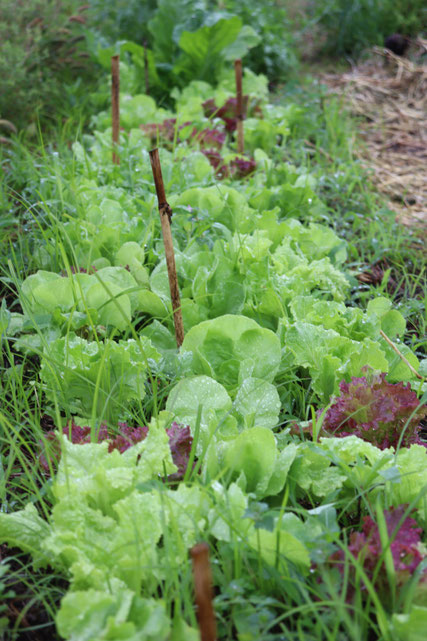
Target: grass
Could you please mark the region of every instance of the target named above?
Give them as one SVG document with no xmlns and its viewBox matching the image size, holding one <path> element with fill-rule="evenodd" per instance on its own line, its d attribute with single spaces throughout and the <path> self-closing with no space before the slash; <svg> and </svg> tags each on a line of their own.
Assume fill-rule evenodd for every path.
<svg viewBox="0 0 427 641">
<path fill-rule="evenodd" d="M 283 553 L 279 540 L 275 542 L 276 564 L 266 564 L 259 532 L 269 532 L 268 528 L 259 527 L 257 543 L 247 541 L 236 526 L 235 506 L 223 500 L 220 513 L 230 535 L 211 544 L 219 633 L 221 640 L 245 639 L 317 641 L 392 640 L 387 626 L 389 601 L 399 601 L 396 589 L 390 594 L 378 595 L 375 582 L 349 552 L 346 537 L 340 545 L 343 554 L 342 575 L 335 565 L 322 562 L 334 548 L 331 540 L 320 540 L 319 565 L 306 574 Z M 385 260 L 388 264 L 379 283 L 362 285 L 355 279 L 350 301 L 364 307 L 374 296 L 387 295 L 408 321 L 408 331 L 403 339 L 422 359 L 425 355 L 426 274 L 419 237 L 397 223 L 373 190 L 359 161 L 354 158 L 354 147 L 358 142 L 355 125 L 338 101 L 327 101 L 320 88 L 311 84 L 300 90 L 278 95 L 277 100 L 296 100 L 311 107 L 306 117 L 296 124 L 285 150 L 285 160 L 299 166 L 306 165 L 318 180 L 318 193 L 327 205 L 325 221 L 350 243 L 347 268 L 354 276 Z M 9 311 L 20 311 L 20 283 L 40 263 L 39 243 L 49 244 L 52 250 L 44 254 L 45 268 L 57 271 L 79 265 L 71 244 L 67 242 L 62 224 L 74 207 L 83 206 L 69 198 L 68 184 L 74 185 L 75 168 L 68 146 L 75 136 L 66 128 L 60 128 L 57 138 L 29 150 L 21 140 L 3 153 L 0 192 L 0 202 L 6 211 L 1 230 L 1 264 L 12 266 L 1 273 L 2 292 Z M 0 499 L 2 512 L 17 511 L 29 498 L 49 520 L 53 498 L 50 481 L 37 464 L 41 444 L 45 441 L 44 416 L 47 410 L 57 427 L 69 418 L 58 395 L 46 399 L 46 391 L 39 376 L 39 357 L 17 353 L 5 339 L 0 363 L 2 407 L 0 414 L 1 467 L 0 472 Z M 65 589 L 63 575 L 32 569 L 27 556 L 5 549 L 10 567 L 3 578 L 9 590 L 20 591 L 21 598 L 7 597 L 10 612 L 18 612 L 4 634 L 7 641 L 57 638 L 50 625 Z M 162 552 L 168 561 L 168 575 L 152 589 L 152 596 L 165 598 L 171 613 L 183 612 L 190 623 L 196 626 L 190 567 L 177 560 L 172 541 L 182 538 L 177 524 L 170 530 L 164 527 Z M 284 371 L 280 391 L 284 425 L 297 418 L 310 420 L 314 398 L 303 371 L 295 373 Z M 385 541 L 383 511 L 388 506 L 373 502 L 367 489 L 356 478 L 354 496 L 333 500 L 340 526 L 345 533 L 360 525 L 362 511 L 377 516 Z M 280 506 L 253 501 L 248 508 L 252 520 L 260 525 L 318 508 L 319 499 L 309 493 L 304 497 L 296 486 L 284 493 Z M 130 408 L 130 418 L 137 424 L 145 424 L 164 407 L 165 399 L 174 381 L 166 376 L 148 378 L 146 399 Z M 189 481 L 209 499 L 214 493 L 214 479 L 204 482 L 193 475 Z M 124 168 L 124 185 L 133 186 L 132 167 Z M 94 387 L 96 395 L 102 393 L 102 367 Z M 64 363 L 52 362 L 52 372 L 60 376 Z M 386 570 L 392 575 L 388 548 L 384 552 Z M 138 337 L 131 323 L 127 335 Z M 381 557 L 373 574 L 382 572 Z M 348 601 L 348 590 L 354 591 L 354 602 Z M 391 575 L 389 585 L 396 585 Z M 35 318 L 36 330 L 41 321 Z M 93 421 L 93 432 L 99 426 Z"/>
</svg>

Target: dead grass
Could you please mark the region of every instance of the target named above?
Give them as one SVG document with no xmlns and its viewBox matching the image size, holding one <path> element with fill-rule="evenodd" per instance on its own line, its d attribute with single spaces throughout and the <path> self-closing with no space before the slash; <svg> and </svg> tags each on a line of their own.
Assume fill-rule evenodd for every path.
<svg viewBox="0 0 427 641">
<path fill-rule="evenodd" d="M 378 190 L 388 198 L 391 209 L 397 211 L 400 221 L 405 224 L 427 226 L 427 178 L 426 174 L 427 160 L 427 66 L 421 62 L 427 50 L 427 41 L 420 38 L 415 42 L 411 60 L 397 56 L 385 49 L 374 47 L 372 57 L 366 62 L 354 67 L 350 72 L 320 74 L 332 93 L 338 93 L 344 96 L 354 114 L 362 119 L 361 133 L 364 143 L 357 153 L 372 173 L 372 179 Z"/>
</svg>

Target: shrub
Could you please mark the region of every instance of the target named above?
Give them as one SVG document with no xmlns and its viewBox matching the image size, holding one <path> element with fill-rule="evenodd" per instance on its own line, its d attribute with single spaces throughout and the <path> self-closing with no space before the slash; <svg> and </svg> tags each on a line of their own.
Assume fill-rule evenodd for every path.
<svg viewBox="0 0 427 641">
<path fill-rule="evenodd" d="M 374 45 L 382 46 L 385 37 L 395 32 L 399 32 L 405 35 L 414 36 L 422 30 L 425 24 L 426 12 L 424 0 L 322 0 L 312 4 L 316 18 L 326 30 L 328 35 L 325 47 L 332 54 L 359 54 L 364 48 Z"/>
<path fill-rule="evenodd" d="M 0 117 L 10 120 L 19 128 L 41 116 L 47 116 L 54 112 L 65 100 L 64 84 L 70 83 L 85 71 L 86 65 L 81 43 L 84 39 L 83 32 L 84 19 L 80 0 L 0 0 L 0 41 L 2 45 L 0 57 Z"/>
</svg>

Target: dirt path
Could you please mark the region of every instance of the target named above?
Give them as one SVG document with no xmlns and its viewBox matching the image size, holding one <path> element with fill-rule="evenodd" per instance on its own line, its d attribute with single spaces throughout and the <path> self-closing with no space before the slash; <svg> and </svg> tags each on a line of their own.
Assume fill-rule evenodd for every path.
<svg viewBox="0 0 427 641">
<path fill-rule="evenodd" d="M 374 56 L 367 62 L 355 67 L 349 72 L 338 74 L 322 74 L 322 79 L 333 92 L 345 96 L 353 114 L 362 119 L 361 133 L 365 143 L 359 152 L 362 160 L 372 174 L 372 178 L 378 190 L 388 198 L 390 208 L 398 213 L 399 219 L 403 224 L 427 227 L 427 65 L 420 63 L 422 52 L 427 50 L 427 41 L 418 41 L 418 47 L 421 51 L 417 63 L 397 56 L 382 48 L 373 48 Z"/>
</svg>

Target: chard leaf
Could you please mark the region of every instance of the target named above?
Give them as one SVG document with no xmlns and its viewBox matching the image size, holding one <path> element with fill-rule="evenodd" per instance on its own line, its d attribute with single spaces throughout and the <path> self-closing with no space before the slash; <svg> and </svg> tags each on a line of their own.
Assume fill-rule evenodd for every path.
<svg viewBox="0 0 427 641">
<path fill-rule="evenodd" d="M 215 74 L 219 60 L 224 57 L 224 50 L 236 40 L 242 28 L 242 23 L 239 17 L 234 16 L 228 19 L 222 18 L 210 26 L 203 26 L 195 32 L 184 31 L 181 35 L 179 42 L 179 47 L 184 51 L 186 55 L 175 67 L 175 73 L 183 72 L 194 79 L 206 79 L 210 80 Z"/>
<path fill-rule="evenodd" d="M 223 54 L 224 59 L 228 61 L 233 61 L 237 59 L 243 58 L 250 49 L 260 44 L 261 38 L 252 27 L 248 25 L 244 25 L 241 29 L 235 41 L 233 42 L 224 49 Z"/>
</svg>

